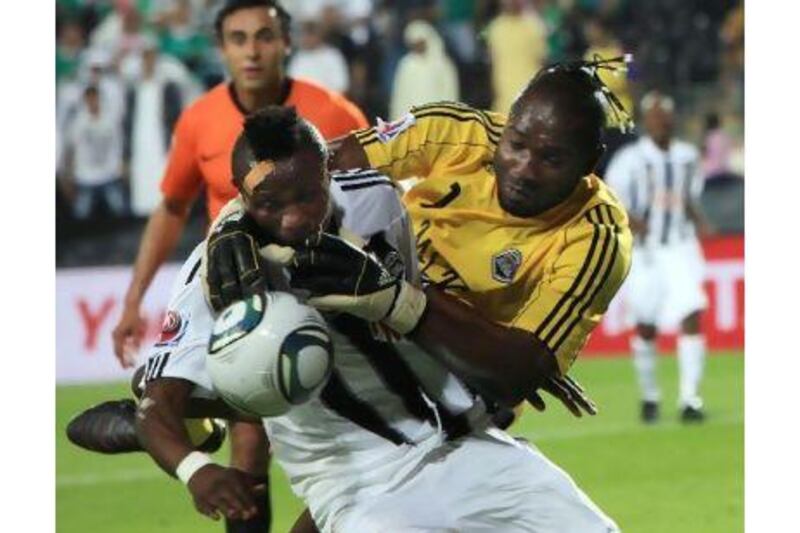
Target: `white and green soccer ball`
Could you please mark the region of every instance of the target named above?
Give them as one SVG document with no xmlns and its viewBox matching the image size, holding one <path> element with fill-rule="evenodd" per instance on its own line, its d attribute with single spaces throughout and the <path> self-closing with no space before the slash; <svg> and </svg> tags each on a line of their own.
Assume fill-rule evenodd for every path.
<svg viewBox="0 0 800 533">
<path fill-rule="evenodd" d="M 294 295 L 284 292 L 267 292 L 236 302 L 224 310 L 216 320 L 209 342 L 206 360 L 206 367 L 216 391 L 229 405 L 246 414 L 261 417 L 270 417 L 284 415 L 294 406 L 303 404 L 316 396 L 327 381 L 333 366 L 333 347 L 325 321 L 315 309 L 299 302 Z"/>
</svg>

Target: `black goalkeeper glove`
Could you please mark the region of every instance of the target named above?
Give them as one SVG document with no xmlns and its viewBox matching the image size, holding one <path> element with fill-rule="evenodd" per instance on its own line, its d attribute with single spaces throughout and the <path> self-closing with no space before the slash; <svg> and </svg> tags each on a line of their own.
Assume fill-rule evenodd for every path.
<svg viewBox="0 0 800 533">
<path fill-rule="evenodd" d="M 309 291 L 311 295 L 307 302 L 319 310 L 344 312 L 371 322 L 381 322 L 400 334 L 406 334 L 416 327 L 425 309 L 427 302 L 424 292 L 416 288 L 397 275 L 393 275 L 372 255 L 352 245 L 343 239 L 326 233 L 320 233 L 308 239 L 304 246 L 295 249 L 293 254 L 286 254 L 283 248 L 283 257 L 292 274 L 292 287 Z M 279 247 L 267 246 L 267 255 L 277 251 Z"/>
<path fill-rule="evenodd" d="M 208 302 L 217 313 L 237 301 L 257 293 L 262 293 L 268 288 L 259 253 L 259 248 L 267 243 L 257 237 L 260 233 L 251 218 L 245 214 L 240 216 L 236 215 L 227 220 L 223 220 L 215 226 L 207 239 L 205 255 L 205 291 Z"/>
</svg>

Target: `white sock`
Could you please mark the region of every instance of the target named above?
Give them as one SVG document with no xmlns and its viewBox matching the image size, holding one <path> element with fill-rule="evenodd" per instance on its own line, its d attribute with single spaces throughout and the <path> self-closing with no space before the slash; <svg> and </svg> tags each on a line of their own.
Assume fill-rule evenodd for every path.
<svg viewBox="0 0 800 533">
<path fill-rule="evenodd" d="M 631 349 L 633 353 L 633 358 L 643 401 L 658 402 L 660 399 L 660 392 L 657 381 L 656 374 L 656 360 L 657 354 L 655 341 L 649 341 L 635 335 L 631 340 Z"/>
<path fill-rule="evenodd" d="M 680 394 L 679 398 L 681 406 L 689 406 L 700 409 L 703 403 L 699 393 L 699 388 L 703 373 L 705 356 L 705 337 L 701 334 L 682 334 L 678 337 L 677 350 L 680 378 Z"/>
</svg>

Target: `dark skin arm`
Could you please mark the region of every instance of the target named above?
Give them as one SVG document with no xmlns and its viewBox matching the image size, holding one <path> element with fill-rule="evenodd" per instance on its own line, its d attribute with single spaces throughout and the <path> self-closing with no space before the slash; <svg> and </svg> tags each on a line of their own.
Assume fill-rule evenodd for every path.
<svg viewBox="0 0 800 533">
<path fill-rule="evenodd" d="M 192 201 L 165 198 L 149 217 L 140 245 L 134 266 L 132 279 L 125 296 L 123 312 L 112 334 L 115 355 L 123 367 L 130 367 L 135 363 L 125 358 L 125 347 L 128 342 L 137 346 L 143 333 L 140 312 L 141 301 L 156 272 L 175 249 L 190 212 Z"/>
<path fill-rule="evenodd" d="M 137 413 L 136 421 L 137 433 L 144 448 L 164 471 L 174 477 L 175 471 L 182 460 L 194 450 L 182 420 L 190 413 L 190 396 L 194 386 L 190 381 L 172 378 L 163 378 L 147 383 Z M 200 467 L 190 479 L 187 487 L 192 495 L 196 509 L 203 514 L 215 520 L 220 519 L 220 513 L 231 519 L 244 520 L 251 518 L 257 513 L 254 498 L 258 492 L 265 490 L 263 486 L 255 486 L 250 476 L 238 470 L 213 464 Z"/>
<path fill-rule="evenodd" d="M 422 347 L 449 369 L 483 393 L 504 405 L 512 407 L 525 400 L 529 393 L 542 385 L 547 380 L 560 374 L 554 357 L 538 338 L 524 330 L 497 325 L 481 317 L 469 306 L 434 288 L 429 288 L 425 290 L 428 302 L 427 308 L 420 322 L 409 338 Z"/>
<path fill-rule="evenodd" d="M 332 170 L 347 170 L 357 168 L 370 168 L 371 166 L 365 152 L 358 141 L 353 134 L 342 137 L 340 137 L 329 142 L 328 146 L 333 154 L 329 161 L 329 168 Z"/>
</svg>

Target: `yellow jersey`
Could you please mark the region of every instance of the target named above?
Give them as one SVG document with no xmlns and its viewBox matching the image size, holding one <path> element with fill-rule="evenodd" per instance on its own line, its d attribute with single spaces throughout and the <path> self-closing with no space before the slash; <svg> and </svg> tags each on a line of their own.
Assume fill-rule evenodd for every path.
<svg viewBox="0 0 800 533">
<path fill-rule="evenodd" d="M 414 107 L 408 115 L 395 122 L 361 130 L 355 133 L 372 166 L 398 181 L 415 176 L 421 180 L 403 196 L 412 219 L 423 280 L 464 301 L 485 318 L 496 323 L 527 330 L 537 336 L 556 357 L 562 374 L 567 372 L 628 273 L 631 261 L 632 238 L 624 208 L 609 188 L 593 174 L 583 178 L 567 201 L 533 218 L 517 218 L 504 211 L 499 204 L 492 159 L 506 120 L 502 115 L 448 102 Z"/>
</svg>

